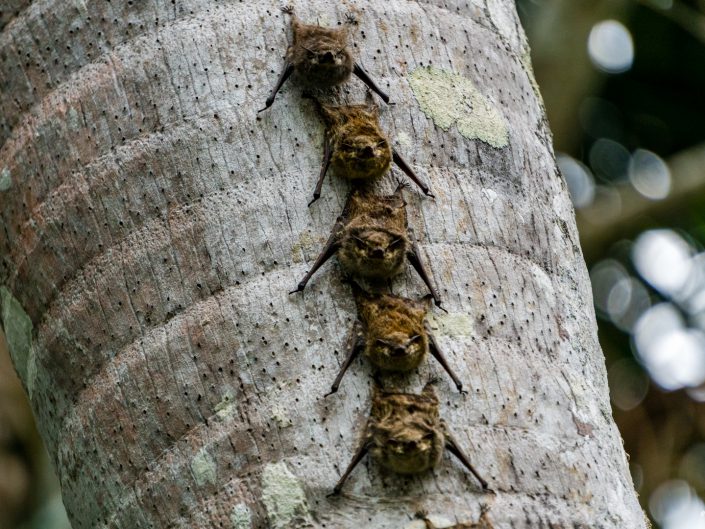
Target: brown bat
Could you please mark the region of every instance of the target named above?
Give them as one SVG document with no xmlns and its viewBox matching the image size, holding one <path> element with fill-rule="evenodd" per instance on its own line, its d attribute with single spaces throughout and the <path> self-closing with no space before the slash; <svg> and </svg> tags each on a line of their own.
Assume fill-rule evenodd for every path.
<svg viewBox="0 0 705 529">
<path fill-rule="evenodd" d="M 481 513 L 480 517 L 476 523 L 460 523 L 447 527 L 447 529 L 493 529 L 493 526 L 488 517 L 489 508 L 484 504 L 481 508 Z M 426 512 L 421 511 L 416 514 L 416 517 L 424 521 L 427 529 L 437 529 L 436 527 L 428 517 Z"/>
<path fill-rule="evenodd" d="M 294 13 L 293 7 L 287 6 L 281 10 L 292 15 L 293 42 L 287 49 L 284 68 L 276 84 L 266 101 L 265 107 L 260 112 L 272 106 L 277 93 L 295 70 L 304 84 L 317 87 L 330 87 L 346 82 L 353 73 L 388 104 L 390 98 L 381 91 L 360 64 L 355 62 L 348 48 L 349 27 L 334 28 L 303 24 Z M 352 25 L 356 23 L 353 16 L 349 14 L 347 22 Z"/>
<path fill-rule="evenodd" d="M 462 383 L 450 368 L 435 339 L 425 323 L 425 316 L 430 308 L 428 295 L 421 301 L 385 294 L 374 294 L 364 291 L 355 281 L 350 281 L 357 308 L 358 318 L 353 331 L 353 343 L 349 353 L 327 396 L 336 392 L 345 373 L 356 357 L 362 352 L 376 368 L 385 371 L 404 372 L 416 369 L 429 352 L 436 358 L 452 379 L 459 391 L 463 392 Z"/>
<path fill-rule="evenodd" d="M 376 180 L 388 171 L 393 161 L 428 196 L 433 197 L 427 185 L 421 181 L 406 162 L 390 144 L 388 139 L 381 129 L 379 122 L 379 108 L 371 98 L 369 91 L 366 104 L 358 105 L 332 106 L 323 104 L 311 95 L 305 96 L 313 100 L 326 125 L 326 132 L 324 138 L 324 156 L 317 184 L 314 193 L 314 197 L 309 206 L 320 198 L 322 185 L 328 169 L 331 164 L 338 174 L 357 182 Z"/>
<path fill-rule="evenodd" d="M 420 395 L 405 393 L 387 393 L 375 388 L 370 415 L 363 440 L 344 473 L 333 490 L 333 494 L 338 494 L 349 475 L 365 455 L 370 452 L 375 461 L 384 468 L 393 472 L 406 475 L 423 473 L 435 467 L 441 459 L 445 448 L 454 455 L 475 476 L 486 491 L 489 485 L 477 472 L 447 430 L 445 423 L 439 416 L 439 402 L 431 385 L 427 384 Z"/>
<path fill-rule="evenodd" d="M 303 291 L 313 274 L 331 257 L 337 253 L 340 264 L 351 276 L 369 279 L 388 279 L 400 273 L 407 258 L 431 292 L 437 306 L 441 305 L 440 297 L 432 284 L 420 259 L 417 246 L 410 235 L 403 192 L 405 185 L 401 182 L 392 196 L 377 196 L 366 190 L 354 189 L 349 195 L 343 211 L 338 219 L 324 248 L 311 268 L 292 293 Z"/>
</svg>

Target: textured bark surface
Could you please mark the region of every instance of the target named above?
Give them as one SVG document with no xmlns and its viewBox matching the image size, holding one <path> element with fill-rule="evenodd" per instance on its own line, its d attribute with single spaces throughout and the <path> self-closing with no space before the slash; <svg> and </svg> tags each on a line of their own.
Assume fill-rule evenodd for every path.
<svg viewBox="0 0 705 529">
<path fill-rule="evenodd" d="M 410 220 L 448 309 L 431 317 L 439 342 L 471 394 L 460 396 L 433 361 L 399 383 L 418 391 L 431 375 L 440 375 L 441 411 L 459 442 L 497 494 L 484 494 L 456 461 L 446 456 L 435 473 L 415 478 L 389 477 L 367 459 L 352 475 L 341 498 L 326 497 L 357 446 L 369 405 L 371 370 L 363 361 L 354 364 L 336 396 L 322 399 L 341 362 L 354 316 L 353 301 L 335 263 L 324 266 L 303 295 L 287 296 L 315 258 L 344 202 L 346 184 L 334 177 L 324 186 L 322 200 L 307 208 L 320 164 L 323 126 L 295 82 L 288 83 L 269 112 L 256 116 L 282 65 L 289 25 L 275 1 L 158 1 L 85 3 L 77 0 L 39 0 L 10 20 L 0 34 L 2 106 L 0 276 L 3 328 L 62 483 L 64 499 L 75 528 L 230 527 L 394 528 L 419 526 L 412 516 L 421 507 L 438 520 L 474 522 L 485 503 L 495 528 L 645 528 L 619 437 L 611 416 L 604 365 L 597 338 L 590 290 L 566 187 L 555 169 L 549 132 L 529 64 L 527 46 L 511 1 L 447 1 L 301 2 L 296 8 L 304 20 L 336 25 L 352 9 L 360 19 L 355 52 L 397 105 L 382 109 L 382 121 L 400 151 L 434 190 L 435 201 L 408 192 Z M 417 297 L 426 290 L 411 269 L 392 283 L 395 293 Z M 362 102 L 364 86 L 355 78 L 338 95 L 340 101 Z M 388 175 L 379 188 L 390 192 L 397 183 Z"/>
</svg>

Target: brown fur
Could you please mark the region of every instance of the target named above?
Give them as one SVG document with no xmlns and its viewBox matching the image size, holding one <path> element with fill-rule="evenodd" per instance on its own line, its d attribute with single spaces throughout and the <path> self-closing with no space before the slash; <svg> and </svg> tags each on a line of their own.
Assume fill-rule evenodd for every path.
<svg viewBox="0 0 705 529">
<path fill-rule="evenodd" d="M 377 196 L 367 191 L 355 189 L 350 195 L 341 218 L 343 225 L 340 235 L 340 247 L 338 257 L 342 267 L 352 275 L 373 279 L 390 278 L 401 272 L 409 246 L 406 204 L 402 197 L 401 188 L 392 196 Z"/>
<path fill-rule="evenodd" d="M 379 178 L 389 170 L 392 160 L 392 150 L 388 139 L 382 131 L 379 124 L 379 108 L 371 101 L 363 105 L 335 106 L 320 104 L 321 111 L 327 126 L 327 132 L 332 152 L 331 163 L 339 175 L 352 180 L 373 180 Z"/>
<path fill-rule="evenodd" d="M 381 466 L 399 474 L 414 474 L 424 472 L 436 466 L 441 459 L 445 443 L 444 425 L 439 416 L 439 402 L 431 386 L 427 385 L 420 395 L 401 393 L 384 393 L 377 390 L 373 397 L 371 413 L 367 428 L 367 440 L 370 445 L 370 453 Z"/>
<path fill-rule="evenodd" d="M 305 24 L 290 10 L 292 17 L 293 42 L 287 51 L 287 61 L 292 64 L 304 83 L 318 87 L 338 85 L 348 80 L 352 72 L 354 64 L 353 58 L 348 49 L 348 42 L 349 32 L 347 27 L 333 28 Z"/>
<path fill-rule="evenodd" d="M 429 302 L 420 302 L 405 298 L 383 294 L 371 294 L 355 287 L 354 292 L 358 315 L 365 331 L 365 346 L 364 353 L 373 365 L 382 370 L 403 372 L 414 369 L 422 362 L 429 350 L 429 341 L 424 322 L 425 317 L 429 309 Z"/>
</svg>

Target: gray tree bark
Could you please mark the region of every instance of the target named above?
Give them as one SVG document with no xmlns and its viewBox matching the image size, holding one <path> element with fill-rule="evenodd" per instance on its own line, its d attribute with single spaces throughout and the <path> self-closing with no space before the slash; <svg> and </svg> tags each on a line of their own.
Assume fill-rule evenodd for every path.
<svg viewBox="0 0 705 529">
<path fill-rule="evenodd" d="M 360 20 L 355 53 L 397 104 L 382 109 L 382 120 L 398 149 L 433 188 L 435 201 L 408 192 L 410 220 L 448 309 L 431 317 L 439 342 L 471 394 L 460 396 L 432 361 L 403 383 L 416 390 L 438 373 L 442 413 L 460 444 L 497 494 L 487 494 L 447 455 L 435 473 L 409 479 L 386 475 L 367 459 L 358 467 L 339 498 L 326 498 L 357 445 L 369 406 L 371 369 L 356 362 L 335 396 L 322 398 L 341 363 L 355 311 L 336 264 L 326 265 L 303 295 L 286 295 L 313 262 L 342 206 L 347 186 L 335 177 L 323 187 L 323 199 L 307 209 L 322 154 L 322 124 L 294 81 L 286 86 L 269 112 L 256 116 L 281 67 L 289 26 L 276 1 L 223 2 L 196 0 L 85 3 L 81 0 L 39 0 L 12 17 L 0 34 L 2 106 L 0 275 L 3 328 L 61 483 L 73 528 L 204 527 L 398 528 L 419 526 L 413 512 L 424 508 L 440 525 L 477 520 L 483 504 L 495 528 L 645 528 L 610 407 L 604 365 L 597 338 L 590 290 L 566 187 L 556 170 L 545 116 L 530 68 L 527 44 L 510 0 L 440 1 L 300 2 L 296 7 L 301 18 L 332 26 L 353 10 Z M 394 292 L 415 297 L 426 291 L 411 270 L 393 282 Z M 336 93 L 341 101 L 362 102 L 364 85 L 355 79 Z M 390 192 L 396 183 L 390 175 L 378 186 Z"/>
</svg>

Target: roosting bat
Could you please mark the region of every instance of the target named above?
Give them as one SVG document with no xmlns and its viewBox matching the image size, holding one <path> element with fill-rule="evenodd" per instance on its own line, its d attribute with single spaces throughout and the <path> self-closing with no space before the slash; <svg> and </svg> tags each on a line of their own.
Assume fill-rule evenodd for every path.
<svg viewBox="0 0 705 529">
<path fill-rule="evenodd" d="M 458 445 L 448 432 L 445 422 L 439 417 L 439 402 L 431 385 L 427 384 L 420 395 L 405 393 L 385 393 L 376 388 L 372 400 L 372 406 L 363 440 L 343 475 L 335 486 L 333 494 L 339 493 L 344 483 L 355 467 L 368 452 L 384 468 L 400 474 L 417 474 L 430 470 L 438 464 L 442 457 L 445 448 L 454 455 L 475 476 L 486 491 L 489 485 L 476 471 Z"/>
<path fill-rule="evenodd" d="M 362 352 L 374 366 L 383 371 L 404 372 L 414 369 L 420 364 L 429 352 L 434 356 L 448 373 L 459 391 L 463 391 L 461 382 L 451 369 L 424 321 L 430 306 L 428 296 L 420 301 L 386 294 L 375 294 L 364 291 L 355 281 L 350 281 L 357 308 L 358 318 L 353 331 L 353 342 L 348 356 L 334 382 L 328 395 L 336 392 L 345 373 L 356 357 Z"/>
<path fill-rule="evenodd" d="M 292 16 L 293 43 L 287 48 L 285 65 L 276 84 L 266 101 L 265 107 L 260 112 L 272 106 L 277 93 L 295 70 L 304 84 L 317 87 L 329 87 L 338 85 L 348 80 L 351 74 L 355 75 L 388 104 L 390 98 L 381 91 L 360 64 L 355 62 L 348 48 L 349 27 L 333 28 L 302 23 L 294 13 L 292 6 L 281 9 Z M 354 17 L 348 16 L 348 23 L 355 23 Z"/>
<path fill-rule="evenodd" d="M 432 284 L 420 259 L 417 246 L 410 235 L 403 192 L 404 184 L 400 183 L 393 195 L 385 196 L 377 196 L 366 190 L 354 189 L 349 195 L 342 214 L 338 219 L 324 248 L 311 268 L 292 293 L 302 291 L 314 273 L 331 257 L 337 253 L 340 264 L 351 276 L 369 279 L 388 279 L 400 273 L 407 258 L 431 292 L 437 306 L 441 305 L 440 297 Z"/>
<path fill-rule="evenodd" d="M 322 103 L 309 94 L 305 96 L 313 100 L 326 125 L 326 132 L 324 138 L 324 156 L 317 184 L 314 193 L 314 197 L 309 206 L 320 198 L 322 185 L 329 166 L 333 166 L 337 174 L 354 181 L 360 182 L 378 179 L 388 171 L 393 161 L 428 196 L 433 196 L 425 183 L 421 181 L 411 168 L 390 144 L 388 139 L 379 126 L 379 108 L 369 97 L 366 104 L 358 105 L 330 106 Z"/>
</svg>

